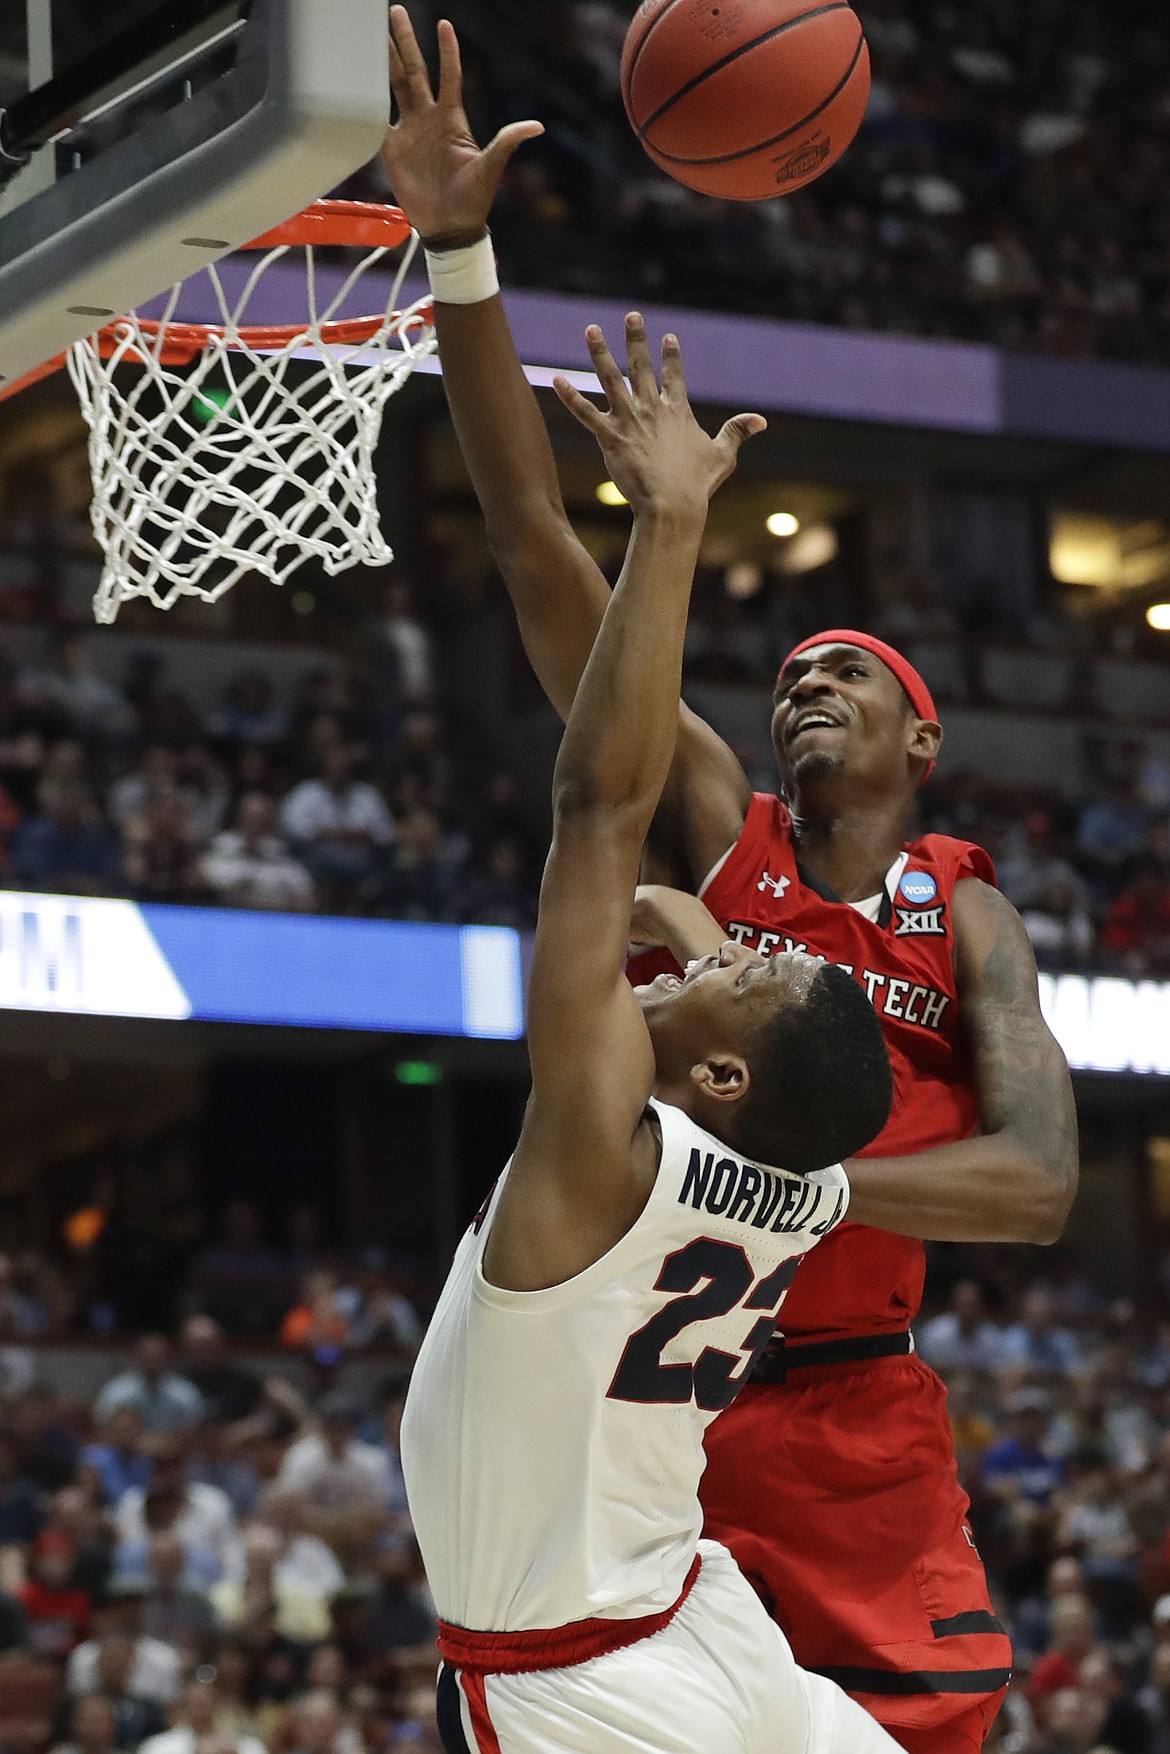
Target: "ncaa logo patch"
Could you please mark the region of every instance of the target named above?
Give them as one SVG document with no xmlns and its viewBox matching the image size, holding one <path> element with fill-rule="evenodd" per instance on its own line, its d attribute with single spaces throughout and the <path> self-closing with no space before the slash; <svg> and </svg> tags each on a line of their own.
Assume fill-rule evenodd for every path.
<svg viewBox="0 0 1170 1754">
<path fill-rule="evenodd" d="M 898 895 L 905 902 L 916 907 L 925 907 L 935 900 L 938 892 L 938 886 L 936 880 L 926 872 L 906 870 L 898 886 Z"/>
</svg>

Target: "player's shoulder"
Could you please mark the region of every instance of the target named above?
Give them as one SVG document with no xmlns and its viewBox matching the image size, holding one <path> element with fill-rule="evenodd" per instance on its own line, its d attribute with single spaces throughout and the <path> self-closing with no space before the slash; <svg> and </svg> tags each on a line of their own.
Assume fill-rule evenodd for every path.
<svg viewBox="0 0 1170 1754">
<path fill-rule="evenodd" d="M 993 860 L 984 848 L 974 843 L 950 835 L 927 833 L 906 844 L 905 849 L 908 856 L 908 870 L 916 864 L 924 864 L 951 887 L 966 879 L 977 879 L 992 888 L 997 888 L 997 879 Z"/>
<path fill-rule="evenodd" d="M 749 839 L 768 840 L 779 838 L 787 842 L 792 838 L 792 817 L 784 800 L 775 793 L 754 791 L 751 796 L 740 841 Z"/>
</svg>

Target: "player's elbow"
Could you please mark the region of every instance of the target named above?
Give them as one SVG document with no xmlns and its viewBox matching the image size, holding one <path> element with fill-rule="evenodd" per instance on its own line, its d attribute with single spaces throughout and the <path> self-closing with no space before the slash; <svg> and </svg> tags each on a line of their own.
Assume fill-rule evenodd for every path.
<svg viewBox="0 0 1170 1754">
<path fill-rule="evenodd" d="M 1077 1182 L 1077 1167 L 1075 1161 L 1066 1164 L 1030 1163 L 1029 1186 L 1017 1205 L 1016 1212 L 1018 1233 L 1010 1239 L 1040 1245 L 1052 1245 L 1062 1236 L 1075 1197 Z"/>
<path fill-rule="evenodd" d="M 554 831 L 562 840 L 572 835 L 596 837 L 600 833 L 613 840 L 634 840 L 640 847 L 648 828 L 653 806 L 636 791 L 614 787 L 588 766 L 575 766 L 555 774 L 552 800 Z"/>
<path fill-rule="evenodd" d="M 490 511 L 486 518 L 488 543 L 494 559 L 511 592 L 548 591 L 550 574 L 554 574 L 568 547 L 576 545 L 576 539 L 563 508 L 541 491 L 525 495 L 509 495 L 506 503 Z"/>
<path fill-rule="evenodd" d="M 1013 1227 L 1013 1235 L 1008 1240 L 1043 1246 L 1051 1245 L 1059 1241 L 1064 1229 L 1065 1217 L 1051 1214 L 1041 1215 L 1034 1213 L 1024 1215 L 1022 1224 Z"/>
</svg>

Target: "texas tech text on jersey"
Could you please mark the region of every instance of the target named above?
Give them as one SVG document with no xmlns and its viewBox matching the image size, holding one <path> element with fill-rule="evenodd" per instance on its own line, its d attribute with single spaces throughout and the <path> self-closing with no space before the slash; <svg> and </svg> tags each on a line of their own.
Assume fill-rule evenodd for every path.
<svg viewBox="0 0 1170 1754">
<path fill-rule="evenodd" d="M 879 1014 L 939 1032 L 952 995 L 902 977 L 866 968 L 858 969 L 852 964 L 838 961 L 837 965 L 861 981 Z M 747 922 L 728 920 L 725 929 L 730 937 L 766 956 L 796 951 L 812 955 L 823 961 L 830 960 L 805 943 L 781 933 L 764 929 Z"/>
</svg>

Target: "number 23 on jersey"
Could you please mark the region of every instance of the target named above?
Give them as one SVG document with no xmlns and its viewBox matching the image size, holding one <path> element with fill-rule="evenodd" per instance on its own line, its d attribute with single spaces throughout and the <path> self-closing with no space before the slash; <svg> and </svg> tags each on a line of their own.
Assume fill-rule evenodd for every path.
<svg viewBox="0 0 1170 1754">
<path fill-rule="evenodd" d="M 703 1411 L 720 1412 L 731 1404 L 772 1335 L 783 1298 L 799 1265 L 800 1256 L 786 1260 L 757 1283 L 746 1252 L 736 1244 L 700 1237 L 666 1257 L 654 1289 L 678 1293 L 628 1340 L 608 1392 L 608 1398 L 638 1403 L 684 1405 L 692 1401 Z M 663 1351 L 690 1325 L 728 1316 L 737 1305 L 760 1314 L 734 1354 L 706 1347 L 694 1362 L 663 1362 Z"/>
</svg>

